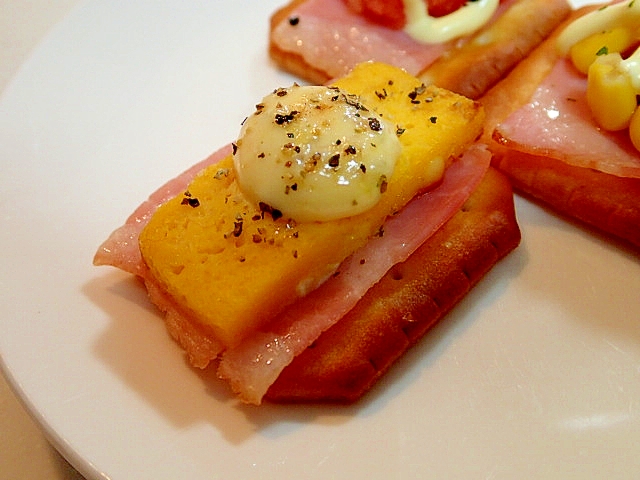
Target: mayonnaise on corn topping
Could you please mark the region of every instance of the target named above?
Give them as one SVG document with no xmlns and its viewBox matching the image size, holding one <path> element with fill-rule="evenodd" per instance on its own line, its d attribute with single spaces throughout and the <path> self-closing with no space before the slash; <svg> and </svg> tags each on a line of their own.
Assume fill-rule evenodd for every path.
<svg viewBox="0 0 640 480">
<path fill-rule="evenodd" d="M 640 15 L 640 2 L 633 0 L 605 6 L 589 13 L 575 20 L 563 30 L 557 40 L 557 49 L 561 55 L 568 55 L 571 47 L 580 41 L 592 35 L 619 27 L 629 28 L 637 35 L 639 29 Z"/>
<path fill-rule="evenodd" d="M 394 126 L 359 102 L 356 96 L 345 93 L 334 87 L 295 85 L 289 88 L 278 89 L 263 99 L 254 112 L 244 123 L 234 150 L 234 165 L 239 186 L 245 195 L 252 201 L 265 204 L 298 221 L 325 221 L 357 215 L 373 207 L 384 193 L 401 150 Z"/>
<path fill-rule="evenodd" d="M 442 43 L 474 32 L 487 23 L 496 10 L 499 4 L 499 0 L 471 0 L 457 10 L 447 15 L 440 17 L 433 17 L 428 14 L 424 0 L 403 0 L 406 20 L 404 31 L 417 41 L 425 43 Z"/>
<path fill-rule="evenodd" d="M 595 120 L 601 128 L 611 131 L 628 129 L 632 142 L 636 148 L 640 150 L 640 111 L 637 107 L 637 98 L 640 93 L 640 29 L 640 2 L 632 0 L 600 8 L 580 17 L 567 26 L 558 38 L 556 46 L 559 53 L 568 56 L 579 71 L 587 75 L 587 84 L 586 99 Z M 622 58 L 633 46 L 636 50 L 628 57 Z"/>
</svg>

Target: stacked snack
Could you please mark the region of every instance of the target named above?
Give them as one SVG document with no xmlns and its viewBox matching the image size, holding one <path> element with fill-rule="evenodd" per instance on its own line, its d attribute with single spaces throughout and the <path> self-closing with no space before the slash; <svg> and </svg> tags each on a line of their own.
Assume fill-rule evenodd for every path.
<svg viewBox="0 0 640 480">
<path fill-rule="evenodd" d="M 637 51 L 639 44 L 640 6 L 632 0 L 610 5 L 589 7 L 575 12 L 571 18 L 508 76 L 482 99 L 488 113 L 486 136 L 495 155 L 494 164 L 508 175 L 517 189 L 545 203 L 560 212 L 640 247 L 640 154 L 637 150 L 640 115 L 637 110 L 637 96 L 640 91 L 640 73 L 637 67 Z"/>
<path fill-rule="evenodd" d="M 99 249 L 93 262 L 116 266 L 143 278 L 152 301 L 164 312 L 169 331 L 188 353 L 191 363 L 200 368 L 219 360 L 219 372 L 245 402 L 260 403 L 265 395 L 273 400 L 354 400 L 360 397 L 399 356 L 454 305 L 500 259 L 519 244 L 520 234 L 514 215 L 512 190 L 503 176 L 490 168 L 490 152 L 474 142 L 482 133 L 484 114 L 480 104 L 422 81 L 387 64 L 364 63 L 330 86 L 278 89 L 264 99 L 243 125 L 239 139 L 154 193 Z"/>
</svg>

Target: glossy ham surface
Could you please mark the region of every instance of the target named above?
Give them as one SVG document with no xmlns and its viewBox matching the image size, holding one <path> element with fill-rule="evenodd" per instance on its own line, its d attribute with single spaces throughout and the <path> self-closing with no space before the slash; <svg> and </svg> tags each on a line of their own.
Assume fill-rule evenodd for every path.
<svg viewBox="0 0 640 480">
<path fill-rule="evenodd" d="M 282 316 L 274 321 L 270 332 L 257 332 L 238 347 L 223 354 L 218 374 L 230 382 L 234 390 L 244 402 L 259 404 L 263 396 L 284 368 L 318 338 L 322 332 L 338 322 L 392 266 L 407 259 L 410 255 L 461 208 L 466 200 L 477 187 L 489 166 L 491 156 L 484 146 L 474 145 L 448 168 L 441 184 L 436 188 L 414 199 L 401 211 L 386 222 L 381 236 L 374 238 L 363 248 L 356 252 L 339 267 L 337 276 L 332 277 L 318 289 L 289 307 Z"/>
<path fill-rule="evenodd" d="M 94 265 L 110 265 L 121 269 L 126 272 L 143 277 L 146 277 L 146 267 L 143 263 L 138 244 L 138 236 L 141 231 L 158 207 L 168 200 L 183 192 L 186 187 L 196 175 L 206 167 L 221 160 L 232 152 L 232 146 L 228 145 L 215 152 L 211 155 L 168 182 L 158 189 L 131 214 L 122 226 L 117 229 L 101 244 L 96 253 L 93 261 Z"/>
<path fill-rule="evenodd" d="M 296 303 L 271 323 L 270 332 L 258 332 L 231 351 L 222 352 L 221 346 L 208 331 L 193 322 L 172 299 L 167 296 L 151 277 L 138 249 L 138 236 L 155 210 L 168 199 L 183 192 L 191 181 L 203 168 L 220 160 L 231 152 L 231 146 L 225 147 L 169 182 L 152 194 L 99 248 L 94 258 L 95 265 L 110 265 L 139 276 L 144 280 L 151 300 L 164 314 L 169 332 L 187 352 L 191 363 L 200 368 L 204 368 L 221 354 L 219 374 L 228 380 L 243 401 L 259 404 L 264 394 L 283 369 L 324 331 L 343 317 L 358 301 L 393 265 L 406 259 L 458 210 L 478 185 L 489 166 L 491 155 L 483 145 L 474 145 L 448 168 L 442 181 L 436 188 L 417 197 L 402 210 L 386 222 L 379 236 L 349 258 L 338 269 L 339 273 L 331 278 L 318 289 Z"/>
<path fill-rule="evenodd" d="M 294 53 L 303 57 L 307 63 L 315 68 L 324 71 L 330 79 L 343 76 L 357 64 L 367 60 L 375 60 L 403 68 L 411 74 L 416 75 L 441 55 L 447 47 L 443 44 L 424 45 L 415 41 L 402 30 L 394 29 L 372 23 L 362 16 L 349 9 L 343 0 L 307 0 L 289 13 L 289 21 L 280 22 L 272 31 L 271 40 L 280 50 Z"/>
<path fill-rule="evenodd" d="M 494 133 L 494 139 L 506 147 L 531 155 L 537 155 L 563 161 L 570 165 L 589 168 L 621 177 L 640 178 L 640 154 L 632 145 L 626 130 L 618 132 L 609 132 L 602 129 L 597 125 L 586 102 L 586 77 L 581 74 L 566 60 L 560 59 L 538 87 L 529 101 L 514 112 L 498 125 Z"/>
</svg>

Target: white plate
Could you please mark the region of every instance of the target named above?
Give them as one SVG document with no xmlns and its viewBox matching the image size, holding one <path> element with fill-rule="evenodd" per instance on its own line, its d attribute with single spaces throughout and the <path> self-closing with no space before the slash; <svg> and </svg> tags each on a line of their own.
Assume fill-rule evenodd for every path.
<svg viewBox="0 0 640 480">
<path fill-rule="evenodd" d="M 640 266 L 638 255 L 517 198 L 517 207 L 524 238 L 521 247 L 504 261 L 416 348 L 410 352 L 366 399 L 352 407 L 267 406 L 241 407 L 216 380 L 190 369 L 137 282 L 116 270 L 91 266 L 96 247 L 155 187 L 234 138 L 244 114 L 267 92 L 292 80 L 272 67 L 265 55 L 267 19 L 279 0 L 255 2 L 97 1 L 82 3 L 37 49 L 0 100 L 0 219 L 0 349 L 5 374 L 58 449 L 87 478 L 133 479 L 218 478 L 402 479 L 631 478 L 640 472 Z"/>
</svg>

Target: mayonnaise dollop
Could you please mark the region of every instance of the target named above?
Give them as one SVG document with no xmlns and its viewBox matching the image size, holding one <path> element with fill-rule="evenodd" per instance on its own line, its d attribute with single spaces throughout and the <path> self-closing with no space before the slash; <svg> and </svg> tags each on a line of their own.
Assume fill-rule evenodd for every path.
<svg viewBox="0 0 640 480">
<path fill-rule="evenodd" d="M 234 150 L 234 164 L 238 183 L 244 195 L 254 202 L 263 204 L 297 221 L 327 221 L 357 215 L 373 207 L 383 195 L 401 151 L 401 146 L 394 126 L 359 102 L 359 98 L 333 87 L 295 85 L 289 88 L 278 89 L 263 99 L 252 115 L 245 120 Z"/>
<path fill-rule="evenodd" d="M 609 30 L 616 27 L 627 27 L 636 32 L 640 21 L 640 2 L 633 0 L 608 5 L 588 13 L 570 23 L 559 36 L 556 44 L 558 52 L 563 56 L 568 54 L 571 47 L 578 42 L 583 39 L 598 32 Z"/>
<path fill-rule="evenodd" d="M 404 6 L 406 21 L 405 32 L 417 41 L 425 43 L 442 43 L 475 32 L 489 21 L 499 6 L 499 0 L 471 0 L 457 10 L 447 15 L 436 18 L 428 15 L 424 0 L 404 0 Z"/>
</svg>

